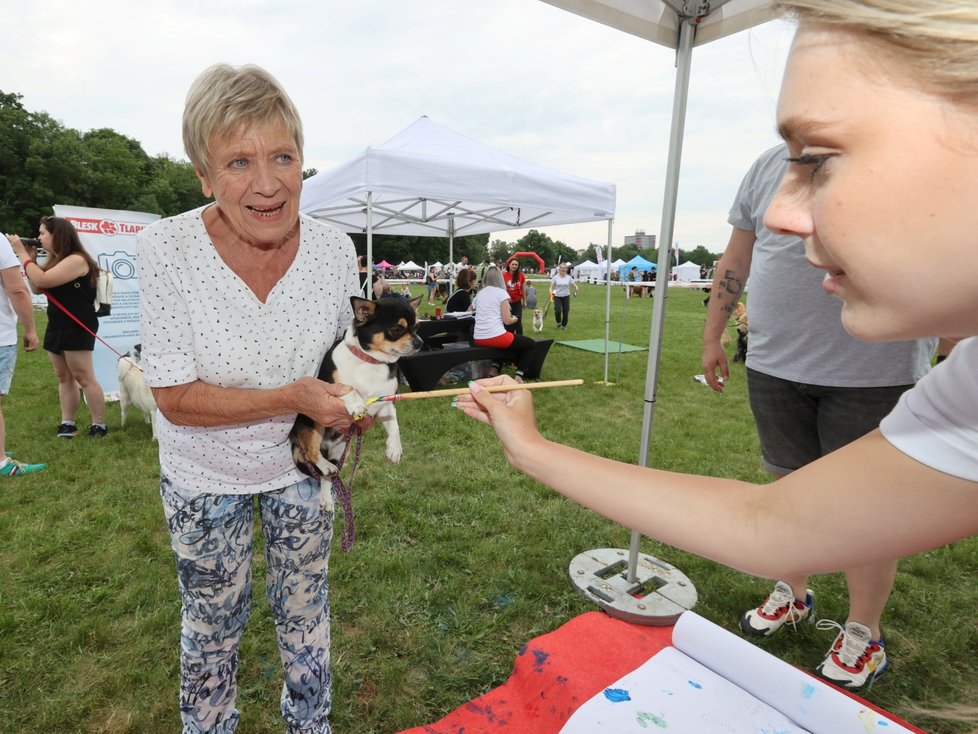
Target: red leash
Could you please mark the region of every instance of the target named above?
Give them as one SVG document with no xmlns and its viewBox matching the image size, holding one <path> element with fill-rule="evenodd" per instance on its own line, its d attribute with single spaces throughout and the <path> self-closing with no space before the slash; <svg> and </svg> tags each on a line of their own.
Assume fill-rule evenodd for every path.
<svg viewBox="0 0 978 734">
<path fill-rule="evenodd" d="M 42 288 L 38 288 L 45 297 L 52 302 L 83 329 L 99 341 L 120 358 L 125 358 L 125 355 L 120 353 L 103 339 L 100 337 L 72 313 L 52 295 L 47 291 Z M 140 367 L 134 362 L 131 363 L 138 368 Z"/>
</svg>

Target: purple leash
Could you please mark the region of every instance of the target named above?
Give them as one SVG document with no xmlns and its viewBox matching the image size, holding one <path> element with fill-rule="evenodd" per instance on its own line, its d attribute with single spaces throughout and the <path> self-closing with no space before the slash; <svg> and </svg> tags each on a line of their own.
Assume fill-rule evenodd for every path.
<svg viewBox="0 0 978 734">
<path fill-rule="evenodd" d="M 338 472 L 332 476 L 332 488 L 343 509 L 345 524 L 341 540 L 341 548 L 343 552 L 349 552 L 355 540 L 355 524 L 352 503 L 352 486 L 356 470 L 359 464 L 363 435 L 358 424 L 353 423 L 350 430 L 350 439 L 347 443 L 341 456 L 338 461 L 334 462 Z M 347 457 L 354 434 L 356 435 L 356 445 L 353 460 L 353 465 L 348 485 L 343 483 L 339 472 L 342 468 Z"/>
</svg>

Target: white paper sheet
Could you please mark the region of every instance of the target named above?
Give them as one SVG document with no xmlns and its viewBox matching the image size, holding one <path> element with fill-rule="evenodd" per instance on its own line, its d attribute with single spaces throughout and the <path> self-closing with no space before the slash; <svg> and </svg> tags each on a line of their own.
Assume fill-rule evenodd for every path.
<svg viewBox="0 0 978 734">
<path fill-rule="evenodd" d="M 909 730 L 842 693 L 691 612 L 684 613 L 674 628 L 672 647 L 663 650 L 581 706 L 561 730 L 561 734 L 596 734 L 603 732 L 646 734 L 659 728 L 673 734 L 887 734 L 909 734 Z"/>
</svg>

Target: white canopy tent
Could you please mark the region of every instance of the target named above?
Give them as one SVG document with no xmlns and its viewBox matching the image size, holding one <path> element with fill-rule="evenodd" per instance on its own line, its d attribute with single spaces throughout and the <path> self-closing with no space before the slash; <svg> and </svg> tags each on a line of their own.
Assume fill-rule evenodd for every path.
<svg viewBox="0 0 978 734">
<path fill-rule="evenodd" d="M 678 185 L 693 48 L 771 20 L 774 16 L 771 0 L 542 0 L 554 6 L 676 50 L 676 79 L 659 242 L 673 242 Z M 640 466 L 647 466 L 658 379 L 662 332 L 668 288 L 656 289 L 650 332 L 649 355 L 645 389 L 645 405 L 639 461 Z M 618 604 L 607 604 L 589 593 L 584 594 L 614 614 L 639 622 L 648 622 L 649 614 L 637 611 L 626 593 L 617 595 Z M 639 534 L 633 530 L 628 564 L 627 583 L 634 584 L 638 579 Z M 670 248 L 663 247 L 659 250 L 658 273 L 661 280 L 669 282 Z"/>
<path fill-rule="evenodd" d="M 598 264 L 590 260 L 586 260 L 572 267 L 572 275 L 575 279 L 586 278 L 600 278 L 602 272 L 606 271 L 607 266 Z"/>
<path fill-rule="evenodd" d="M 372 261 L 373 233 L 449 237 L 449 262 L 453 261 L 454 236 L 604 220 L 608 220 L 608 253 L 611 248 L 616 185 L 569 175 L 527 162 L 475 141 L 424 116 L 381 145 L 369 147 L 354 159 L 331 170 L 320 172 L 303 182 L 300 210 L 334 225 L 344 231 L 367 234 L 367 261 Z M 608 287 L 606 315 L 605 379 L 607 379 L 610 318 L 610 291 Z"/>
<path fill-rule="evenodd" d="M 411 261 L 403 262 L 397 266 L 396 270 L 401 271 L 421 271 L 423 268 L 412 260 Z"/>
<path fill-rule="evenodd" d="M 454 261 L 451 244 L 454 236 L 487 233 L 496 231 L 614 219 L 616 191 L 614 184 L 585 179 L 532 164 L 478 142 L 423 116 L 386 142 L 369 148 L 346 163 L 305 180 L 299 205 L 302 211 L 348 232 L 367 233 L 367 258 L 372 261 L 372 237 L 374 233 L 449 237 L 449 262 Z"/>
<path fill-rule="evenodd" d="M 688 282 L 701 279 L 701 267 L 696 263 L 688 261 L 678 265 L 673 268 L 673 272 L 676 276 L 676 280 L 682 282 Z"/>
</svg>

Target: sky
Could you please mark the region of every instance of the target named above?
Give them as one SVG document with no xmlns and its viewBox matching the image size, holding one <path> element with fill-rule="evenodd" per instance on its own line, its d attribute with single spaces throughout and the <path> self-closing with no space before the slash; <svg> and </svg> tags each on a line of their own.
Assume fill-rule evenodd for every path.
<svg viewBox="0 0 978 734">
<path fill-rule="evenodd" d="M 166 154 L 185 161 L 180 130 L 183 101 L 193 78 L 212 63 L 259 64 L 276 76 L 294 101 L 303 119 L 305 135 L 304 167 L 327 170 L 386 140 L 424 114 L 466 136 L 533 163 L 566 173 L 617 184 L 617 203 L 612 239 L 616 245 L 640 229 L 659 236 L 675 79 L 675 54 L 671 50 L 535 0 L 208 0 L 156 0 L 152 3 L 117 0 L 0 0 L 5 61 L 0 67 L 0 91 L 20 94 L 26 110 L 46 112 L 67 127 L 83 131 L 105 127 L 139 141 L 149 155 Z M 674 238 L 683 251 L 701 244 L 714 253 L 723 251 L 731 231 L 726 216 L 744 173 L 759 153 L 778 143 L 773 116 L 792 27 L 777 21 L 694 48 Z M 577 249 L 608 240 L 607 222 L 549 227 L 541 231 Z M 491 238 L 515 243 L 527 230 L 493 232 Z"/>
</svg>

